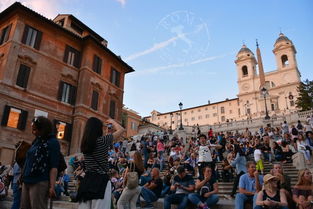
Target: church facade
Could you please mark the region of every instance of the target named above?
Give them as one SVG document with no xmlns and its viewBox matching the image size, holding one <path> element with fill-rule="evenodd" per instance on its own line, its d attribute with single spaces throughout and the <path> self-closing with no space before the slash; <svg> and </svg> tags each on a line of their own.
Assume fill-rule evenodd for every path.
<svg viewBox="0 0 313 209">
<path fill-rule="evenodd" d="M 300 73 L 298 69 L 296 58 L 296 50 L 292 41 L 282 33 L 280 33 L 274 44 L 273 52 L 276 59 L 276 69 L 269 72 L 264 72 L 261 53 L 257 43 L 256 55 L 245 45 L 238 51 L 235 62 L 237 73 L 237 82 L 239 91 L 236 98 L 226 100 L 214 103 L 207 104 L 185 109 L 165 113 L 161 113 L 155 110 L 151 111 L 151 116 L 144 118 L 148 121 L 167 129 L 175 129 L 180 125 L 181 121 L 184 126 L 204 125 L 212 125 L 242 120 L 265 117 L 267 114 L 271 117 L 285 115 L 297 111 L 295 104 L 296 99 L 298 95 L 297 87 L 300 83 Z"/>
</svg>

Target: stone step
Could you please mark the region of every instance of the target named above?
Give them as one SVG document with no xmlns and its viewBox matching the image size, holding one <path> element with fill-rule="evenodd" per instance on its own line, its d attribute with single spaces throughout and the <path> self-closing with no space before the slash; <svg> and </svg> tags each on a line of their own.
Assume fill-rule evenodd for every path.
<svg viewBox="0 0 313 209">
<path fill-rule="evenodd" d="M 53 201 L 53 209 L 77 209 L 78 207 L 78 203 L 74 203 L 67 201 Z M 12 201 L 7 201 L 8 200 L 4 201 L 0 201 L 0 208 L 3 209 L 10 209 L 12 205 Z M 49 204 L 48 207 L 49 209 Z"/>
</svg>

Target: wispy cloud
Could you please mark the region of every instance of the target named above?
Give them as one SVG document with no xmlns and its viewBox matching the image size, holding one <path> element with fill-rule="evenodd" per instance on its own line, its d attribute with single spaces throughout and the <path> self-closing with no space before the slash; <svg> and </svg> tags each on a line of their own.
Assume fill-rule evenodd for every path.
<svg viewBox="0 0 313 209">
<path fill-rule="evenodd" d="M 179 38 L 180 38 L 180 36 L 176 36 L 174 37 L 173 37 L 165 41 L 155 44 L 150 48 L 141 52 L 136 53 L 125 58 L 125 61 L 130 61 L 142 56 L 149 54 L 165 47 L 174 42 Z"/>
<path fill-rule="evenodd" d="M 120 3 L 123 8 L 126 4 L 126 0 L 115 0 L 119 3 Z"/>
<path fill-rule="evenodd" d="M 201 29 L 204 26 L 199 25 L 199 26 L 195 31 L 188 33 L 184 33 L 180 31 L 181 29 L 180 27 L 176 27 L 172 28 L 172 32 L 177 34 L 174 36 L 162 42 L 155 44 L 150 48 L 146 50 L 139 52 L 136 53 L 125 58 L 125 61 L 130 61 L 142 56 L 152 53 L 166 47 L 172 43 L 174 43 L 175 44 L 178 39 L 180 39 L 190 45 L 191 43 L 187 36 L 194 33 L 198 33 Z"/>
<path fill-rule="evenodd" d="M 48 18 L 53 18 L 58 14 L 57 10 L 58 10 L 56 5 L 60 5 L 60 1 L 56 0 L 21 0 L 18 2 L 20 2 L 25 6 L 30 8 L 38 13 L 39 13 Z M 0 9 L 1 11 L 5 9 L 15 2 L 17 1 L 15 0 L 1 0 L 0 7 Z"/>
<path fill-rule="evenodd" d="M 141 71 L 137 71 L 136 75 L 137 74 L 147 74 L 160 72 L 165 70 L 170 69 L 184 67 L 190 66 L 192 65 L 201 63 L 211 61 L 218 59 L 223 58 L 229 55 L 230 54 L 223 54 L 225 55 L 213 56 L 207 57 L 199 59 L 189 62 L 180 63 L 167 65 L 161 66 L 156 67 L 147 69 Z"/>
</svg>

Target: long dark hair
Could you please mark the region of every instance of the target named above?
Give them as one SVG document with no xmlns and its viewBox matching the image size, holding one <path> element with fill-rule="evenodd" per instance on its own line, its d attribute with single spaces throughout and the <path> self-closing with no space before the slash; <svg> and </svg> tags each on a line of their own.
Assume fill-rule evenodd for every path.
<svg viewBox="0 0 313 209">
<path fill-rule="evenodd" d="M 39 132 L 41 138 L 46 139 L 52 134 L 53 126 L 51 121 L 47 118 L 43 116 L 41 116 L 34 118 L 32 121 L 32 125 L 36 127 L 36 128 Z"/>
<path fill-rule="evenodd" d="M 87 120 L 83 135 L 81 144 L 80 148 L 82 153 L 87 154 L 92 153 L 94 150 L 96 146 L 96 139 L 103 135 L 103 124 L 98 118 L 92 117 Z"/>
</svg>

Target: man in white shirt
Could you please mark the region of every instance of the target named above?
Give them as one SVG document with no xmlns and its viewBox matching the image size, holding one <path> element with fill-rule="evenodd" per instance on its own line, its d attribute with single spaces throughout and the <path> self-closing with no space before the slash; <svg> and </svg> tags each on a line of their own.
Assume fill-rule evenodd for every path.
<svg viewBox="0 0 313 209">
<path fill-rule="evenodd" d="M 284 121 L 284 123 L 282 125 L 282 134 L 284 134 L 289 133 L 289 129 L 288 125 L 286 121 Z"/>
<path fill-rule="evenodd" d="M 257 145 L 257 146 L 254 152 L 254 159 L 256 163 L 256 169 L 257 171 L 261 171 L 261 172 L 263 176 L 264 171 L 264 167 L 262 159 L 261 145 Z"/>
<path fill-rule="evenodd" d="M 206 135 L 201 135 L 199 136 L 200 144 L 198 154 L 199 154 L 198 163 L 199 171 L 199 175 L 203 175 L 202 169 L 207 166 L 211 167 L 213 172 L 215 167 L 212 159 L 212 153 L 211 155 L 210 145 L 207 144 L 207 139 Z"/>
</svg>

